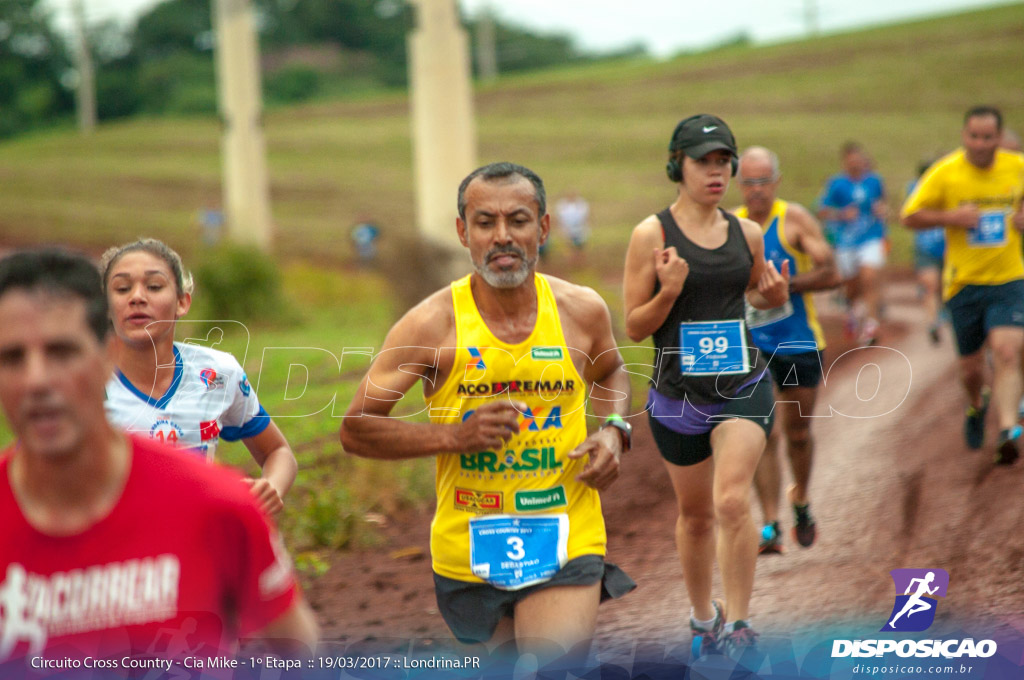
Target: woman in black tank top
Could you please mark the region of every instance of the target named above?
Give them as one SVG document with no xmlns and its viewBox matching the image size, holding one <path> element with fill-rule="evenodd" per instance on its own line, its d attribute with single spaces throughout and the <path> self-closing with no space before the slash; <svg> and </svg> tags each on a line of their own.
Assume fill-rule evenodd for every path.
<svg viewBox="0 0 1024 680">
<path fill-rule="evenodd" d="M 669 147 L 668 177 L 677 184 L 677 197 L 671 206 L 641 222 L 633 231 L 626 258 L 624 285 L 627 332 L 635 342 L 653 336 L 656 354 L 647 409 L 652 431 L 673 485 L 679 508 L 675 537 L 691 606 L 690 622 L 697 654 L 722 646 L 727 653 L 738 653 L 757 641 L 748 619 L 758 541 L 749 503 L 751 481 L 771 426 L 773 399 L 770 378 L 763 381 L 765 362 L 757 352 L 743 321 L 745 303 L 764 310 L 779 306 L 788 299 L 789 267 L 780 272 L 764 260 L 762 234 L 757 223 L 736 218 L 719 207 L 737 163 L 736 141 L 724 121 L 708 114 L 682 120 L 674 131 Z M 712 599 L 711 585 L 716 549 L 726 602 Z"/>
</svg>

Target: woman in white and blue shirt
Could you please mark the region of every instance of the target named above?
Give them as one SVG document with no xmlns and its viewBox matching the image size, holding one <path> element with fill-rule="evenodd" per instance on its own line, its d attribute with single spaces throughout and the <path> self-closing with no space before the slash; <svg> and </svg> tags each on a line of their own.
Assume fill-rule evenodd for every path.
<svg viewBox="0 0 1024 680">
<path fill-rule="evenodd" d="M 262 469 L 262 478 L 245 480 L 251 485 L 253 495 L 269 515 L 283 508 L 283 497 L 294 481 L 298 467 L 288 442 L 260 404 L 241 366 L 230 353 L 174 341 L 176 321 L 187 313 L 191 304 L 192 280 L 175 252 L 157 239 L 144 239 L 108 250 L 101 259 L 101 271 L 110 306 L 116 369 L 107 386 L 105 406 L 109 420 L 132 434 L 147 436 L 180 448 L 188 449 L 212 461 L 219 440 L 243 442 Z"/>
</svg>

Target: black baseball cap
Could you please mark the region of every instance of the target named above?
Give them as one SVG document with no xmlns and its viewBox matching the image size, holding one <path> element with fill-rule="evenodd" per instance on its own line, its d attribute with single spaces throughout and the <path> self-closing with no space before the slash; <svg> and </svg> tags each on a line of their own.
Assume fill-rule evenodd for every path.
<svg viewBox="0 0 1024 680">
<path fill-rule="evenodd" d="M 669 151 L 682 150 L 689 158 L 700 159 L 712 151 L 725 150 L 731 153 L 734 157 L 738 156 L 735 138 L 726 123 L 718 117 L 708 114 L 699 114 L 682 120 L 676 127 L 670 140 Z"/>
</svg>

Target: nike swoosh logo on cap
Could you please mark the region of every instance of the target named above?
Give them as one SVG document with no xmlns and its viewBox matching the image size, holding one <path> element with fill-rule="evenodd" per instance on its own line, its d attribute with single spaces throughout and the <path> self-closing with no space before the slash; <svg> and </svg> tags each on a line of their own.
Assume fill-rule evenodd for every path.
<svg viewBox="0 0 1024 680">
<path fill-rule="evenodd" d="M 708 133 L 718 128 L 716 127 L 718 126 L 706 126 L 702 128 L 704 133 Z"/>
</svg>

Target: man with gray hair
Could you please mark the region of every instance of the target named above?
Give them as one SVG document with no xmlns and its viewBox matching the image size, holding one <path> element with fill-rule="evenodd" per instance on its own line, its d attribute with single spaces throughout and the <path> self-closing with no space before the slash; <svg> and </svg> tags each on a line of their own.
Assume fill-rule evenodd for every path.
<svg viewBox="0 0 1024 680">
<path fill-rule="evenodd" d="M 475 170 L 459 185 L 456 227 L 461 244 L 468 249 L 475 272 L 434 293 L 405 314 L 391 330 L 346 413 L 339 436 L 345 449 L 354 455 L 389 460 L 435 457 L 437 506 L 430 534 L 433 574 L 439 611 L 458 640 L 534 654 L 542 666 L 558 659 L 575 668 L 586 660 L 600 600 L 625 594 L 636 584 L 606 559 L 606 535 L 599 494 L 618 477 L 620 455 L 630 447 L 630 427 L 620 414 L 628 414 L 631 387 L 612 333 L 609 309 L 595 291 L 535 272 L 539 246 L 550 236 L 543 181 L 527 168 L 509 163 L 495 163 Z M 397 402 L 421 379 L 430 417 L 428 424 L 390 416 Z M 587 396 L 592 411 L 603 423 L 588 437 L 586 421 Z"/>
<path fill-rule="evenodd" d="M 787 260 L 791 274 L 789 300 L 780 307 L 768 310 L 747 309 L 747 323 L 756 346 L 766 354 L 776 388 L 778 411 L 782 421 L 793 478 L 786 495 L 794 510 L 794 538 L 800 546 L 809 547 L 816 538 L 816 526 L 809 510 L 809 484 L 813 453 L 810 425 L 818 387 L 822 378 L 822 361 L 825 342 L 810 292 L 836 287 L 840 281 L 833 254 L 817 221 L 803 206 L 776 198 L 781 175 L 777 154 L 763 147 L 754 146 L 740 154 L 738 176 L 744 203 L 734 214 L 756 221 L 764 231 L 765 256 L 779 271 Z M 754 479 L 765 521 L 759 549 L 762 554 L 781 553 L 782 547 L 779 520 L 781 476 L 777 453 L 779 436 L 776 429 L 769 438 Z"/>
</svg>

